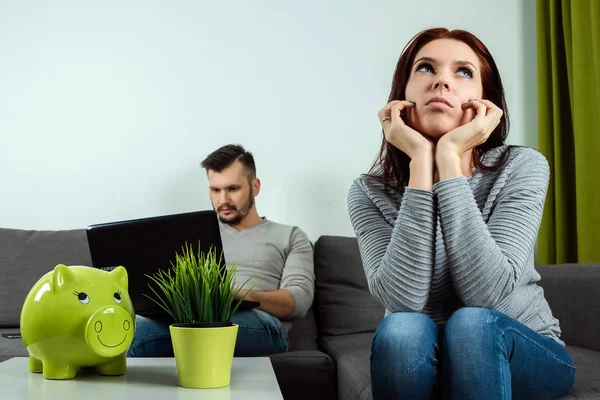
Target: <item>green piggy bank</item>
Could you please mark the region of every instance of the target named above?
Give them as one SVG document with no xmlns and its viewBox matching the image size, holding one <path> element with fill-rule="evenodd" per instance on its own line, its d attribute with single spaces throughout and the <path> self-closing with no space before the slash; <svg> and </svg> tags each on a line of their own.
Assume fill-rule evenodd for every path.
<svg viewBox="0 0 600 400">
<path fill-rule="evenodd" d="M 126 352 L 133 340 L 135 329 L 135 313 L 128 291 L 128 277 L 125 268 L 121 266 L 109 271 L 86 266 L 68 266 L 60 264 L 39 279 L 29 292 L 24 302 L 21 314 L 20 325 L 23 342 L 29 352 L 29 371 L 37 373 L 42 372 L 45 379 L 70 379 L 75 377 L 79 368 L 94 367 L 100 375 L 123 375 L 126 371 Z"/>
</svg>

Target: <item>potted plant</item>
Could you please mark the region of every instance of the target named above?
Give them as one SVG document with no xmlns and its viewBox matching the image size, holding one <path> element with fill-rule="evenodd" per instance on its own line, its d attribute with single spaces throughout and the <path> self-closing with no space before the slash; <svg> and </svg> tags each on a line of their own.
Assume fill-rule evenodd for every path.
<svg viewBox="0 0 600 400">
<path fill-rule="evenodd" d="M 146 275 L 158 286 L 158 292 L 150 285 L 155 297 L 147 296 L 171 316 L 174 322 L 169 326 L 180 386 L 188 388 L 215 388 L 229 385 L 234 351 L 237 338 L 238 326 L 230 321 L 249 291 L 237 301 L 236 297 L 245 284 L 238 286 L 234 283 L 236 265 L 226 269 L 222 255 L 217 256 L 216 250 L 212 249 L 205 253 L 201 251 L 199 245 L 197 253 L 186 243 L 181 254 L 176 254 L 172 267 L 165 272 L 160 270 L 152 276 Z"/>
</svg>

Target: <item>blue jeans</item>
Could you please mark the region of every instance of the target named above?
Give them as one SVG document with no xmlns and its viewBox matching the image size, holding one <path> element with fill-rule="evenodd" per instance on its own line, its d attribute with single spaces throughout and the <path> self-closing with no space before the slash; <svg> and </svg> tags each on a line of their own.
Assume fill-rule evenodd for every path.
<svg viewBox="0 0 600 400">
<path fill-rule="evenodd" d="M 389 315 L 378 325 L 372 342 L 371 365 L 371 379 L 373 399 L 487 399 L 557 399 L 568 394 L 571 390 L 575 379 L 575 366 L 566 349 L 553 339 L 539 334 L 518 321 L 496 311 L 485 308 L 461 308 L 452 315 L 445 325 L 437 325 L 426 315 L 418 313 L 394 313 Z"/>
<path fill-rule="evenodd" d="M 234 356 L 239 357 L 247 357 L 264 356 L 272 354 L 286 352 L 288 348 L 288 340 L 286 331 L 281 322 L 275 317 L 261 310 L 255 309 L 238 311 L 232 318 L 232 322 L 239 325 Z M 174 357 L 168 323 L 159 322 L 136 314 L 136 329 L 133 341 L 127 352 L 127 357 Z"/>
</svg>

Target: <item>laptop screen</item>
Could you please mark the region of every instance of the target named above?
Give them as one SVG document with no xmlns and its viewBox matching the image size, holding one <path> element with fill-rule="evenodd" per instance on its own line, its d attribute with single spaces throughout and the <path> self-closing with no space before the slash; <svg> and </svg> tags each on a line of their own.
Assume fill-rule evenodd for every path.
<svg viewBox="0 0 600 400">
<path fill-rule="evenodd" d="M 145 275 L 152 275 L 158 271 L 170 269 L 177 253 L 181 254 L 187 243 L 197 255 L 198 247 L 202 252 L 215 251 L 218 257 L 224 256 L 217 216 L 215 212 L 207 210 L 185 213 L 90 225 L 87 229 L 87 235 L 93 267 L 109 269 L 122 265 L 128 271 L 129 293 L 136 313 L 148 317 L 169 317 L 154 301 L 144 295 L 155 297 L 149 285 L 157 289 L 156 284 Z"/>
</svg>

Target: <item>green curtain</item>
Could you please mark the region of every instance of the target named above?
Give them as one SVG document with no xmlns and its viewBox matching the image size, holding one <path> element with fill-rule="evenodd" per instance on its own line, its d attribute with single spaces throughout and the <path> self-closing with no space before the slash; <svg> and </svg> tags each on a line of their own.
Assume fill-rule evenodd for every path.
<svg viewBox="0 0 600 400">
<path fill-rule="evenodd" d="M 537 28 L 538 113 L 538 149 L 549 160 L 551 176 L 539 237 L 536 261 L 541 264 L 600 262 L 600 4 L 600 0 L 537 0 L 536 14 Z"/>
</svg>

